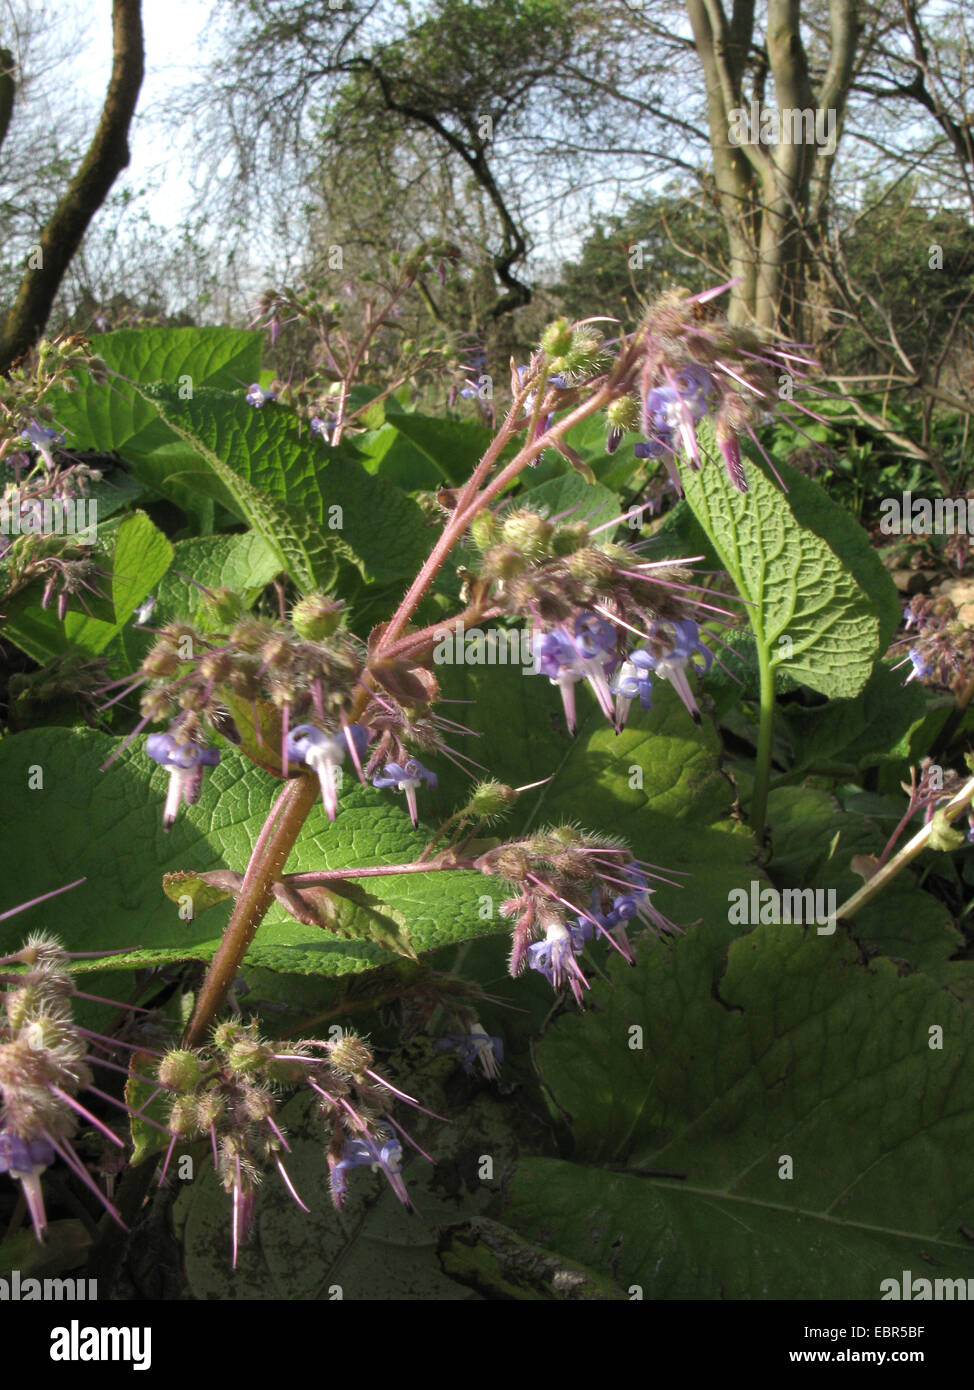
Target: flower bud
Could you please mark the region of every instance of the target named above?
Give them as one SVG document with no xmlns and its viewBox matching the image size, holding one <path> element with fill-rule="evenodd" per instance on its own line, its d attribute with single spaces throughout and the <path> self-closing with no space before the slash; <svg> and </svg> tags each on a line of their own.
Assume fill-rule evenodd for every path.
<svg viewBox="0 0 974 1390">
<path fill-rule="evenodd" d="M 268 1057 L 268 1047 L 253 1037 L 244 1037 L 234 1044 L 227 1055 L 229 1067 L 235 1072 L 246 1074 L 260 1069 Z"/>
<path fill-rule="evenodd" d="M 584 547 L 571 554 L 567 560 L 567 567 L 573 577 L 598 585 L 612 578 L 615 572 L 615 562 L 601 550 L 591 547 Z"/>
<path fill-rule="evenodd" d="M 264 1091 L 255 1087 L 248 1087 L 243 1096 L 243 1102 L 244 1110 L 248 1118 L 255 1123 L 259 1123 L 273 1114 L 274 1110 L 273 1098 Z"/>
<path fill-rule="evenodd" d="M 629 432 L 639 432 L 641 421 L 641 413 L 639 404 L 632 396 L 625 396 L 614 401 L 607 407 L 606 416 L 610 426 Z"/>
<path fill-rule="evenodd" d="M 587 544 L 589 537 L 588 527 L 584 522 L 567 525 L 559 526 L 554 530 L 551 541 L 551 552 L 557 556 L 566 556 L 581 548 Z"/>
<path fill-rule="evenodd" d="M 206 1131 L 218 1125 L 225 1115 L 226 1109 L 225 1102 L 217 1090 L 210 1090 L 197 1098 L 196 1111 L 196 1123 L 201 1130 Z"/>
<path fill-rule="evenodd" d="M 502 814 L 516 801 L 517 793 L 511 787 L 496 781 L 481 782 L 475 789 L 465 809 L 466 814 L 482 817 L 494 817 Z"/>
<path fill-rule="evenodd" d="M 301 638 L 311 641 L 319 641 L 335 632 L 339 625 L 341 616 L 339 605 L 318 594 L 311 594 L 300 600 L 292 609 L 291 624 Z"/>
<path fill-rule="evenodd" d="M 509 514 L 504 520 L 501 528 L 503 540 L 506 544 L 516 549 L 529 559 L 539 559 L 548 553 L 553 528 L 550 522 L 536 512 L 525 509 L 520 509 Z"/>
<path fill-rule="evenodd" d="M 498 852 L 490 856 L 490 867 L 486 868 L 486 872 L 500 876 L 510 882 L 522 882 L 531 870 L 531 861 L 523 849 L 516 845 L 503 846 Z"/>
<path fill-rule="evenodd" d="M 158 1066 L 158 1078 L 161 1084 L 180 1092 L 192 1091 L 198 1086 L 202 1076 L 202 1070 L 198 1056 L 193 1052 L 186 1050 L 172 1050 L 163 1057 Z"/>
<path fill-rule="evenodd" d="M 493 514 L 487 511 L 483 511 L 476 516 L 470 526 L 471 535 L 476 545 L 482 552 L 486 551 L 495 544 L 499 537 L 499 529 L 496 519 Z"/>
<path fill-rule="evenodd" d="M 168 1121 L 168 1127 L 171 1134 L 180 1137 L 188 1137 L 194 1134 L 200 1128 L 198 1120 L 196 1098 L 191 1095 L 180 1095 L 175 1098 L 172 1104 Z"/>
<path fill-rule="evenodd" d="M 523 572 L 527 566 L 527 561 L 521 553 L 509 546 L 494 546 L 483 556 L 482 571 L 485 578 L 496 580 L 509 580 Z"/>
<path fill-rule="evenodd" d="M 336 1071 L 355 1077 L 363 1076 L 367 1068 L 372 1064 L 373 1058 L 372 1051 L 363 1040 L 351 1033 L 347 1033 L 329 1045 L 329 1055 L 331 1064 Z"/>
<path fill-rule="evenodd" d="M 241 1024 L 231 1019 L 218 1025 L 214 1030 L 213 1038 L 216 1048 L 226 1055 L 239 1040 L 247 1035 L 247 1029 Z"/>
<path fill-rule="evenodd" d="M 164 646 L 158 645 L 147 654 L 142 663 L 141 669 L 143 674 L 152 677 L 164 677 L 174 674 L 181 662 L 176 653 Z"/>
<path fill-rule="evenodd" d="M 230 635 L 230 643 L 240 651 L 255 654 L 259 651 L 272 632 L 271 624 L 249 617 L 239 622 L 234 628 Z"/>
<path fill-rule="evenodd" d="M 561 358 L 571 351 L 573 343 L 573 331 L 571 326 L 565 318 L 559 318 L 548 325 L 541 337 L 540 344 L 543 351 L 551 358 Z"/>
<path fill-rule="evenodd" d="M 208 614 L 222 625 L 227 626 L 238 621 L 243 613 L 244 605 L 242 598 L 230 588 L 220 587 L 207 591 L 204 602 L 204 607 Z"/>
<path fill-rule="evenodd" d="M 284 636 L 275 634 L 264 643 L 261 649 L 261 657 L 264 664 L 270 667 L 281 665 L 290 656 L 290 645 Z"/>
<path fill-rule="evenodd" d="M 233 663 L 231 655 L 225 651 L 208 653 L 200 660 L 199 667 L 201 677 L 208 682 L 222 683 L 228 680 L 233 670 Z"/>
</svg>

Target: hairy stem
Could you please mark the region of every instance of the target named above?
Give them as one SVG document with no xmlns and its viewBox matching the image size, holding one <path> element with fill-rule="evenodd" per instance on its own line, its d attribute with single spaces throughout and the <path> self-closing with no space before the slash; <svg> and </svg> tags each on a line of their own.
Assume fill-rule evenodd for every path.
<svg viewBox="0 0 974 1390">
<path fill-rule="evenodd" d="M 848 920 L 871 901 L 926 847 L 936 824 L 931 820 L 886 864 L 881 868 L 851 897 L 837 909 L 836 918 L 840 920 Z M 970 807 L 974 791 L 974 778 L 972 776 L 942 810 L 941 814 L 949 824 Z"/>
<path fill-rule="evenodd" d="M 313 776 L 301 776 L 289 782 L 271 809 L 253 853 L 226 930 L 199 993 L 193 1015 L 184 1038 L 184 1047 L 200 1046 L 208 1029 L 224 1003 L 245 954 L 273 898 L 272 885 L 279 879 L 299 833 L 318 795 L 318 782 Z"/>
</svg>

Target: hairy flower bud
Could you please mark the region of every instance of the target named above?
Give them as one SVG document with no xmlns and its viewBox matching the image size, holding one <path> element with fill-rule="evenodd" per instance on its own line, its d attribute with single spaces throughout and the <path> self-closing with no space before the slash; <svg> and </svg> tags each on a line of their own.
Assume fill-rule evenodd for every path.
<svg viewBox="0 0 974 1390">
<path fill-rule="evenodd" d="M 519 509 L 509 514 L 503 521 L 501 530 L 504 543 L 512 547 L 529 559 L 536 560 L 549 553 L 550 541 L 553 527 L 549 521 L 536 512 L 526 509 Z"/>
<path fill-rule="evenodd" d="M 160 1062 L 158 1068 L 158 1079 L 162 1085 L 181 1092 L 192 1091 L 198 1086 L 202 1076 L 202 1070 L 198 1056 L 193 1052 L 186 1050 L 174 1050 L 167 1053 Z"/>
<path fill-rule="evenodd" d="M 366 1069 L 371 1066 L 373 1059 L 372 1051 L 362 1039 L 351 1033 L 346 1033 L 329 1045 L 329 1056 L 333 1067 L 336 1071 L 355 1077 L 364 1076 Z"/>
<path fill-rule="evenodd" d="M 247 1029 L 241 1024 L 231 1019 L 217 1025 L 214 1031 L 213 1037 L 216 1048 L 226 1055 L 238 1041 L 247 1035 Z"/>
<path fill-rule="evenodd" d="M 340 606 L 319 594 L 311 594 L 300 600 L 292 609 L 291 624 L 301 638 L 311 641 L 319 641 L 335 632 L 339 625 L 341 616 Z"/>
<path fill-rule="evenodd" d="M 268 1047 L 253 1037 L 245 1037 L 236 1042 L 228 1052 L 228 1064 L 232 1071 L 239 1073 L 249 1073 L 260 1069 L 269 1055 Z"/>
<path fill-rule="evenodd" d="M 493 514 L 487 511 L 483 511 L 476 516 L 470 526 L 470 531 L 475 544 L 482 552 L 486 551 L 497 542 L 500 534 L 497 521 Z"/>
<path fill-rule="evenodd" d="M 610 403 L 606 410 L 606 416 L 610 426 L 629 432 L 635 432 L 639 430 L 641 422 L 641 410 L 639 402 L 631 396 L 624 396 Z"/>
<path fill-rule="evenodd" d="M 558 526 L 554 531 L 551 540 L 551 550 L 554 555 L 560 557 L 567 556 L 587 545 L 589 537 L 589 529 L 584 523 L 576 523 L 567 525 Z"/>
<path fill-rule="evenodd" d="M 589 546 L 575 551 L 567 557 L 567 568 L 573 577 L 597 586 L 613 578 L 616 566 L 614 560 L 602 550 Z"/>
<path fill-rule="evenodd" d="M 499 545 L 491 548 L 483 557 L 482 572 L 487 579 L 504 581 L 515 578 L 527 567 L 527 559 L 517 550 L 507 545 Z"/>
<path fill-rule="evenodd" d="M 571 326 L 565 318 L 559 318 L 547 326 L 542 335 L 540 342 L 541 349 L 550 357 L 559 358 L 570 352 L 573 344 L 573 331 Z"/>
<path fill-rule="evenodd" d="M 489 818 L 503 814 L 516 800 L 517 793 L 511 787 L 496 781 L 487 781 L 479 784 L 474 790 L 465 808 L 465 814 Z"/>
<path fill-rule="evenodd" d="M 182 1095 L 176 1097 L 173 1101 L 168 1119 L 168 1127 L 171 1134 L 177 1137 L 188 1137 L 198 1132 L 200 1127 L 197 1112 L 197 1101 L 194 1095 Z"/>
<path fill-rule="evenodd" d="M 213 589 L 207 590 L 204 602 L 204 606 L 208 614 L 222 625 L 227 626 L 238 621 L 244 612 L 244 602 L 240 595 L 227 587 L 220 587 Z"/>
</svg>

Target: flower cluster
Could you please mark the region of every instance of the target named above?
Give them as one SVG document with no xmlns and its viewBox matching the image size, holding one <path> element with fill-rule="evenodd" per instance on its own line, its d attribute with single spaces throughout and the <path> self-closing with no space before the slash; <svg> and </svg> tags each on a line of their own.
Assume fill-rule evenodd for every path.
<svg viewBox="0 0 974 1390">
<path fill-rule="evenodd" d="M 241 740 L 237 717 L 252 729 L 259 757 L 272 771 L 288 770 L 289 761 L 305 760 L 321 730 L 300 734 L 309 718 L 340 731 L 348 722 L 344 715 L 364 665 L 361 645 L 341 628 L 341 606 L 314 594 L 295 604 L 290 622 L 246 616 L 241 600 L 229 590 L 207 591 L 206 605 L 219 629 L 205 632 L 185 621 L 165 625 L 135 675 L 114 683 L 105 690 L 121 688 L 110 704 L 141 688 L 141 719 L 129 739 L 149 724 L 170 720 L 167 734 L 151 736 L 145 751 L 171 772 L 165 819 L 169 825 L 180 802 L 196 800 L 203 768 L 214 765 L 220 756 L 207 746 L 205 726 L 238 744 Z M 264 731 L 274 719 L 280 723 L 279 753 L 265 745 Z"/>
<path fill-rule="evenodd" d="M 905 645 L 908 651 L 899 664 L 910 663 L 911 669 L 906 681 L 919 680 L 925 684 L 945 686 L 958 689 L 974 675 L 974 631 L 959 619 L 955 606 L 947 596 L 916 595 L 910 602 L 905 611 L 905 626 L 910 635 L 896 642 L 891 650 L 896 655 Z"/>
<path fill-rule="evenodd" d="M 697 618 L 702 608 L 729 620 L 730 612 L 694 599 L 689 571 L 677 565 L 644 562 L 638 549 L 607 541 L 583 524 L 554 521 L 523 507 L 501 517 L 483 513 L 474 523 L 471 531 L 481 551 L 480 574 L 497 606 L 510 615 L 530 619 L 533 631 L 533 653 L 538 670 L 560 688 L 569 731 L 576 731 L 575 685 L 585 679 L 607 718 L 621 731 L 634 699 L 650 707 L 653 676 L 670 681 L 694 719 L 700 715 L 686 675 L 689 666 L 708 671 L 714 657 L 701 640 Z"/>
<path fill-rule="evenodd" d="M 254 1026 L 231 1021 L 216 1026 L 210 1046 L 166 1052 L 158 1067 L 158 1082 L 170 1092 L 168 1122 L 170 1141 L 162 1172 L 164 1177 L 176 1145 L 208 1138 L 216 1171 L 233 1204 L 232 1239 L 234 1265 L 251 1229 L 262 1167 L 273 1162 L 295 1202 L 307 1212 L 287 1173 L 282 1156 L 291 1150 L 279 1121 L 280 1097 L 284 1089 L 305 1086 L 316 1096 L 315 1117 L 322 1127 L 334 1205 L 341 1209 L 346 1195 L 349 1171 L 364 1165 L 383 1172 L 401 1202 L 412 1207 L 400 1173 L 402 1153 L 397 1131 L 404 1134 L 389 1113 L 394 1097 L 417 1104 L 374 1072 L 372 1051 L 364 1040 L 349 1032 L 332 1041 L 303 1041 L 282 1052 L 260 1037 Z"/>
<path fill-rule="evenodd" d="M 543 974 L 556 989 L 566 984 L 579 1004 L 588 982 L 577 961 L 588 942 L 600 936 L 629 962 L 632 958 L 625 925 L 636 919 L 658 935 L 675 933 L 681 930 L 653 906 L 648 879 L 661 876 L 653 872 L 654 867 L 636 860 L 629 849 L 618 840 L 565 824 L 504 844 L 481 855 L 475 864 L 482 872 L 498 876 L 513 886 L 515 894 L 501 905 L 501 914 L 515 920 L 509 971 L 516 976 L 527 965 Z"/>
<path fill-rule="evenodd" d="M 16 362 L 0 381 L 0 404 L 6 424 L 0 428 L 0 460 L 13 450 L 23 453 L 23 445 L 27 444 L 39 454 L 43 467 L 51 472 L 55 467 L 54 448 L 64 443 L 63 433 L 57 427 L 53 411 L 46 398 L 51 389 L 58 388 L 70 392 L 78 390 L 81 384 L 74 373 L 82 368 L 97 385 L 108 381 L 108 370 L 104 360 L 92 353 L 84 335 L 74 334 L 51 339 L 42 339 L 32 351 Z"/>
<path fill-rule="evenodd" d="M 99 1059 L 89 1056 L 88 1034 L 73 1021 L 71 1003 L 75 990 L 69 968 L 69 956 L 53 939 L 32 936 L 21 950 L 0 963 L 27 967 L 15 976 L 5 976 L 12 984 L 1 996 L 5 1018 L 0 1035 L 0 1169 L 21 1183 L 36 1236 L 42 1241 L 47 1223 L 40 1176 L 59 1156 L 117 1219 L 117 1213 L 93 1181 L 72 1143 L 82 1120 L 89 1123 L 119 1145 L 121 1141 L 77 1100 L 78 1092 L 87 1088 L 101 1095 L 93 1085 L 91 1064 Z"/>
<path fill-rule="evenodd" d="M 782 399 L 799 412 L 817 419 L 816 413 L 794 399 L 794 383 L 804 380 L 817 363 L 800 353 L 798 344 L 769 345 L 747 328 L 734 326 L 711 314 L 706 306 L 729 286 L 721 286 L 692 296 L 680 288 L 661 295 L 649 311 L 640 330 L 645 348 L 640 371 L 639 395 L 644 443 L 635 447 L 636 455 L 661 458 L 678 490 L 681 482 L 674 462 L 681 456 L 697 469 L 702 463 L 696 426 L 706 416 L 712 420 L 716 442 L 731 482 L 740 492 L 748 489 L 741 461 L 740 438 L 744 433 L 774 469 L 755 432 L 755 426 L 775 414 Z M 788 389 L 781 391 L 782 373 Z"/>
</svg>

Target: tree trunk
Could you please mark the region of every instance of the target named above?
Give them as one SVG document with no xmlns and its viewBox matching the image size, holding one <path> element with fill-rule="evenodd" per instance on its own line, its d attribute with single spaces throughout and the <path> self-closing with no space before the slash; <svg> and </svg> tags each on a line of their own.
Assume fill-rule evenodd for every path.
<svg viewBox="0 0 974 1390">
<path fill-rule="evenodd" d="M 128 135 L 144 73 L 144 57 L 141 0 L 113 0 L 113 68 L 101 116 L 93 140 L 75 175 L 38 238 L 14 303 L 0 327 L 0 372 L 4 372 L 41 338 L 62 279 L 91 221 L 104 202 L 116 178 L 129 162 Z"/>
</svg>

